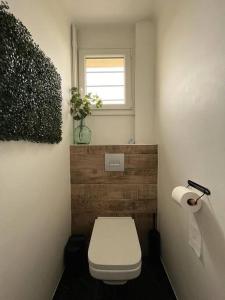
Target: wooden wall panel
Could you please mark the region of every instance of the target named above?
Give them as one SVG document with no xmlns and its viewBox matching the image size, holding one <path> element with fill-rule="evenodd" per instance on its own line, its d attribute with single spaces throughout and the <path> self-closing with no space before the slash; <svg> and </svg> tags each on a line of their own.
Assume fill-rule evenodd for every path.
<svg viewBox="0 0 225 300">
<path fill-rule="evenodd" d="M 71 159 L 71 197 L 72 219 L 72 233 L 81 233 L 90 236 L 95 219 L 99 216 L 132 216 L 135 220 L 138 233 L 143 251 L 146 252 L 147 246 L 147 234 L 152 226 L 152 215 L 157 209 L 157 145 L 124 145 L 100 146 L 88 145 L 86 146 L 72 145 L 70 149 Z M 105 172 L 104 167 L 105 160 L 104 153 L 125 153 L 125 172 Z"/>
</svg>

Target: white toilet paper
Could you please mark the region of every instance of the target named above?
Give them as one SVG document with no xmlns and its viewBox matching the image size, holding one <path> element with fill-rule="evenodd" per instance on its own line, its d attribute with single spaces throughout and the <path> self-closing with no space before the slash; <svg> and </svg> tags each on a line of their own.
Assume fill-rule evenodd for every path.
<svg viewBox="0 0 225 300">
<path fill-rule="evenodd" d="M 183 186 L 179 186 L 175 188 L 174 188 L 172 192 L 172 198 L 180 205 L 187 208 L 193 213 L 194 213 L 200 210 L 201 206 L 201 199 L 198 200 L 197 204 L 193 205 L 189 205 L 187 201 L 190 199 L 196 200 L 199 196 L 198 194 L 188 188 L 187 188 Z"/>
<path fill-rule="evenodd" d="M 189 241 L 188 241 L 190 246 L 191 246 L 198 258 L 200 258 L 201 254 L 202 244 L 202 240 L 201 233 L 199 229 L 198 225 L 193 214 L 191 213 L 189 213 Z"/>
</svg>

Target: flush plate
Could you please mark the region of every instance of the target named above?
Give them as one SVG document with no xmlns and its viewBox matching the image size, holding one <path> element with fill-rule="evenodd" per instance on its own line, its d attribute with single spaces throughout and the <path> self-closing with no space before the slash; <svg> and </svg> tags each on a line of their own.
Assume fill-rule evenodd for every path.
<svg viewBox="0 0 225 300">
<path fill-rule="evenodd" d="M 105 153 L 105 171 L 118 171 L 123 172 L 124 170 L 124 153 L 112 153 L 114 154 L 109 153 Z"/>
</svg>

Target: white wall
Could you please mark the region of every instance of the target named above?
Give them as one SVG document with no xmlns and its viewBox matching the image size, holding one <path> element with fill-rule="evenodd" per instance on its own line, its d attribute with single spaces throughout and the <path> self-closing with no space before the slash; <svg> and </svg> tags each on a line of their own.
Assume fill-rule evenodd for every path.
<svg viewBox="0 0 225 300">
<path fill-rule="evenodd" d="M 78 34 L 78 44 L 79 48 L 120 48 L 130 48 L 130 49 L 134 48 L 134 25 L 130 24 L 104 24 L 86 24 L 77 26 Z"/>
<path fill-rule="evenodd" d="M 155 29 L 153 24 L 150 20 L 141 21 L 136 23 L 135 40 L 135 140 L 137 144 L 155 144 L 155 130 L 154 126 L 155 122 L 154 91 L 154 83 L 155 47 Z"/>
<path fill-rule="evenodd" d="M 185 1 L 169 2 L 167 7 L 164 0 L 165 10 L 160 12 L 157 37 L 158 57 L 157 120 L 157 126 L 159 130 L 159 183 L 158 187 L 159 215 L 159 227 L 162 238 L 162 257 L 178 297 L 181 300 L 225 300 L 225 203 L 224 199 L 225 183 L 225 117 L 225 67 L 225 30 L 225 0 L 191 0 Z M 205 201 L 201 210 L 195 217 L 203 237 L 203 248 L 202 257 L 198 259 L 188 244 L 188 213 L 171 201 L 171 190 L 178 185 L 185 185 L 189 178 L 209 188 L 213 194 Z"/>
<path fill-rule="evenodd" d="M 63 249 L 70 232 L 70 190 L 69 167 L 69 145 L 71 137 L 71 120 L 67 103 L 69 99 L 69 89 L 71 81 L 70 48 L 70 28 L 69 23 L 55 4 L 44 0 L 37 1 L 23 0 L 8 0 L 9 4 L 13 13 L 22 20 L 32 34 L 35 41 L 39 44 L 41 49 L 51 58 L 62 77 L 63 101 L 63 142 L 57 145 L 38 144 L 20 141 L 16 142 L 0 142 L 0 269 L 0 299 L 9 300 L 50 300 L 61 274 L 63 267 L 62 261 Z"/>
</svg>

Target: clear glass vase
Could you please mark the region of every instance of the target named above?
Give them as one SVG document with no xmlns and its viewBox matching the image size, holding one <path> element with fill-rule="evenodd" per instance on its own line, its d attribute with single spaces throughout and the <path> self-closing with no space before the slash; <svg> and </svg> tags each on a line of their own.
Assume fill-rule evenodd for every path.
<svg viewBox="0 0 225 300">
<path fill-rule="evenodd" d="M 85 120 L 81 118 L 80 123 L 74 130 L 74 143 L 77 144 L 90 144 L 91 140 L 91 131 L 85 124 Z"/>
</svg>

